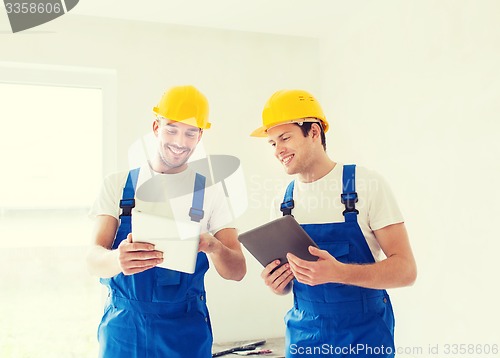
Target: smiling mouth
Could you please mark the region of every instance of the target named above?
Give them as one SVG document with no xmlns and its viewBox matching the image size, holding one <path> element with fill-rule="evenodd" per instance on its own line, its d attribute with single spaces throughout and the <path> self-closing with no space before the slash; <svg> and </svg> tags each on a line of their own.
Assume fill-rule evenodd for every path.
<svg viewBox="0 0 500 358">
<path fill-rule="evenodd" d="M 171 146 L 167 146 L 168 149 L 175 155 L 180 155 L 187 151 L 187 150 L 183 148 L 179 148 Z"/>
<path fill-rule="evenodd" d="M 294 155 L 293 154 L 282 158 L 281 159 L 282 164 L 286 165 L 285 166 L 289 164 L 292 159 L 293 159 Z"/>
</svg>

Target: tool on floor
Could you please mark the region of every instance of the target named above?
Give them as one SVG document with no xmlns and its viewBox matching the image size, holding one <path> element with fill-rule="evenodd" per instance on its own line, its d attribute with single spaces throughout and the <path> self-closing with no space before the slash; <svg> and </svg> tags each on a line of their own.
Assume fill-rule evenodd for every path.
<svg viewBox="0 0 500 358">
<path fill-rule="evenodd" d="M 258 346 L 264 345 L 266 342 L 266 340 L 262 340 L 258 341 L 252 342 L 239 346 L 237 346 L 220 351 L 212 354 L 212 357 L 218 357 L 229 354 L 234 352 L 241 351 L 255 350 Z"/>
</svg>

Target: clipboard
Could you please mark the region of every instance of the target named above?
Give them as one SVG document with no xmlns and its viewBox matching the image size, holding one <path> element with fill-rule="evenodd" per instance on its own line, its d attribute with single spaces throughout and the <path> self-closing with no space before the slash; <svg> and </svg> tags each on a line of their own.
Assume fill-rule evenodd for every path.
<svg viewBox="0 0 500 358">
<path fill-rule="evenodd" d="M 311 254 L 308 249 L 309 246 L 319 247 L 291 215 L 286 215 L 272 221 L 240 234 L 238 238 L 243 245 L 264 267 L 278 258 L 281 262 L 280 266 L 288 262 L 286 257 L 287 253 L 291 253 L 304 260 L 311 261 L 317 261 L 318 257 Z"/>
</svg>

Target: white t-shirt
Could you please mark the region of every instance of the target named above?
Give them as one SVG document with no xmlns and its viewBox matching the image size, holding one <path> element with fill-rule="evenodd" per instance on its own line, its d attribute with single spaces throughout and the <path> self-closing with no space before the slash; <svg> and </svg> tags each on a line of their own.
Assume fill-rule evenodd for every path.
<svg viewBox="0 0 500 358">
<path fill-rule="evenodd" d="M 378 173 L 356 165 L 355 185 L 358 196 L 356 207 L 359 212 L 357 220 L 373 256 L 377 262 L 385 258 L 373 232 L 389 225 L 405 222 L 396 201 L 386 181 Z M 333 170 L 319 180 L 309 183 L 305 183 L 295 180 L 293 195 L 295 206 L 292 211 L 295 219 L 301 224 L 345 222 L 342 212 L 345 210 L 345 205 L 341 203 L 343 164 L 337 163 Z M 273 203 L 271 217 L 276 218 L 282 215 L 279 205 L 283 202 L 285 187 Z"/>
<path fill-rule="evenodd" d="M 180 220 L 190 221 L 189 212 L 192 205 L 193 192 L 196 173 L 192 170 L 188 169 L 180 173 L 172 174 L 163 174 L 154 172 L 147 166 L 143 166 L 140 171 L 136 188 L 136 206 L 134 210 L 153 211 L 161 208 L 163 216 L 173 220 Z M 221 229 L 227 228 L 233 219 L 226 200 L 221 182 L 212 186 L 207 177 L 203 204 L 204 216 L 200 223 L 202 232 L 210 232 L 214 234 Z M 91 209 L 89 215 L 93 217 L 100 215 L 109 215 L 118 219 L 121 212 L 119 205 L 128 175 L 128 171 L 110 174 L 106 177 L 101 187 L 100 192 Z M 164 191 L 153 193 L 149 191 L 144 194 L 144 189 L 148 183 L 152 183 L 152 178 L 156 184 L 160 183 Z M 147 200 L 147 193 L 157 195 L 158 198 L 148 198 L 157 202 Z M 137 197 L 143 189 L 142 201 Z"/>
</svg>

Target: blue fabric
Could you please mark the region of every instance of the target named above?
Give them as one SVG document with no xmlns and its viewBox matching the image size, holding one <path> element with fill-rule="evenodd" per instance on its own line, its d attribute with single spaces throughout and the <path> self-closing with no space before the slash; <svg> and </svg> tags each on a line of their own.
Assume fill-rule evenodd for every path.
<svg viewBox="0 0 500 358">
<path fill-rule="evenodd" d="M 355 193 L 356 192 L 355 179 L 355 165 L 350 164 L 352 165 L 344 165 L 343 168 L 343 194 L 351 193 Z"/>
<path fill-rule="evenodd" d="M 206 179 L 202 174 L 196 173 L 196 175 L 193 195 L 192 204 L 189 215 L 190 215 L 192 221 L 200 222 L 204 215 L 203 207 L 204 195 L 204 191 L 205 187 Z"/>
<path fill-rule="evenodd" d="M 295 181 L 292 181 L 287 187 L 284 200 L 280 207 L 280 211 L 282 211 L 284 217 L 286 215 L 291 215 L 291 211 L 293 210 L 294 206 L 293 194 L 294 186 Z"/>
<path fill-rule="evenodd" d="M 195 272 L 191 274 L 156 267 L 134 275 L 125 275 L 121 273 L 111 278 L 100 280 L 108 287 L 109 293 L 102 319 L 98 329 L 98 338 L 100 346 L 99 357 L 110 358 L 160 358 L 164 357 L 175 358 L 211 358 L 212 340 L 212 331 L 205 297 L 204 276 L 209 266 L 206 253 L 198 253 Z M 131 231 L 131 217 L 122 216 L 113 247 L 115 250 Z M 131 170 L 123 192 L 123 198 L 130 198 L 130 189 L 135 195 L 135 186 L 134 175 Z M 193 202 L 193 207 L 199 210 L 203 209 L 203 192 Z M 204 177 L 198 175 L 194 186 L 198 185 L 198 191 L 204 192 Z M 199 187 L 201 179 L 203 183 L 203 188 Z"/>
<path fill-rule="evenodd" d="M 386 291 L 333 283 L 311 286 L 293 281 L 294 307 L 285 315 L 286 331 L 286 357 L 394 357 L 394 317 L 390 300 Z M 326 250 L 340 262 L 356 264 L 369 264 L 375 261 L 357 222 L 357 212 L 353 212 L 345 214 L 345 223 L 305 224 L 301 225 L 322 250 Z M 355 192 L 355 169 L 352 165 L 343 176 L 343 194 Z M 293 190 L 286 190 L 284 202 L 293 200 Z"/>
<path fill-rule="evenodd" d="M 127 178 L 126 184 L 123 190 L 121 203 L 132 204 L 130 210 L 135 204 L 135 192 L 138 178 L 140 170 L 140 167 L 129 171 Z M 121 237 L 126 237 L 131 231 L 131 215 L 124 215 L 120 214 L 120 225 L 116 236 L 112 246 L 113 249 L 116 249 L 122 240 L 117 240 L 116 238 Z"/>
<path fill-rule="evenodd" d="M 355 187 L 355 165 L 350 165 L 344 165 L 343 170 L 343 191 L 341 195 L 341 201 L 345 206 L 346 208 L 343 213 L 345 217 L 345 221 L 349 222 L 352 221 L 357 222 L 357 214 L 359 213 L 355 208 L 355 204 L 358 200 L 357 193 Z"/>
</svg>

